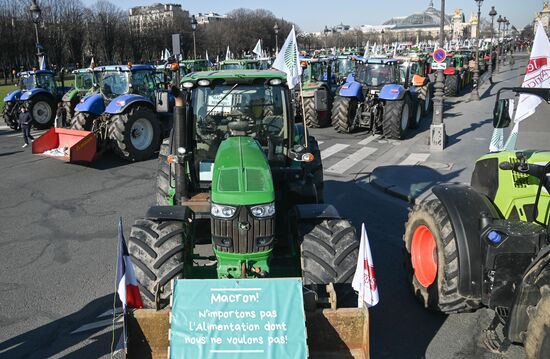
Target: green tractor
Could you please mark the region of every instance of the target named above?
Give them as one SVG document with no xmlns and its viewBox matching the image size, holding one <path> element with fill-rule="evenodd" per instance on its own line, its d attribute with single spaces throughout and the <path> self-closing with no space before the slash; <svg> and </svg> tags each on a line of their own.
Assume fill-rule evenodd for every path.
<svg viewBox="0 0 550 359">
<path fill-rule="evenodd" d="M 336 293 L 341 297 L 353 293 L 349 284 L 354 274 L 359 246 L 354 229 L 348 220 L 341 218 L 333 206 L 322 202 L 322 165 L 318 146 L 314 137 L 308 136 L 303 126 L 294 122 L 291 93 L 286 84 L 286 75 L 277 71 L 229 70 L 213 72 L 195 72 L 182 79 L 184 95 L 177 94 L 173 130 L 161 147 L 157 180 L 157 206 L 149 208 L 145 217 L 137 220 L 132 228 L 128 248 L 135 268 L 145 308 L 132 314 L 140 329 L 130 329 L 130 342 L 147 342 L 150 348 L 158 347 L 161 354 L 166 353 L 167 323 L 166 308 L 172 295 L 171 280 L 176 279 L 226 279 L 254 278 L 264 280 L 283 277 L 303 277 L 305 302 L 316 306 Z M 356 323 L 365 323 L 364 311 L 345 307 L 349 310 L 342 318 L 347 336 L 353 336 L 355 344 L 364 343 L 369 334 L 356 328 Z M 321 322 L 335 324 L 328 316 L 339 313 L 330 309 L 319 310 L 332 311 L 310 328 L 316 332 L 323 331 Z M 331 345 L 330 352 L 343 349 Z M 331 326 L 331 333 L 340 330 Z M 341 344 L 348 341 L 342 336 Z"/>
<path fill-rule="evenodd" d="M 285 86 L 286 76 L 278 71 L 237 70 L 213 72 L 196 72 L 182 79 L 182 85 L 186 90 L 187 102 L 186 113 L 181 107 L 174 116 L 182 115 L 184 119 L 176 117 L 172 134 L 163 144 L 160 151 L 157 184 L 157 206 L 150 208 L 145 218 L 137 220 L 132 229 L 129 246 L 146 307 L 161 308 L 168 304 L 171 294 L 170 281 L 175 278 L 235 278 L 302 277 L 305 285 L 310 286 L 322 296 L 324 285 L 350 283 L 355 269 L 359 244 L 349 221 L 341 218 L 333 206 L 323 203 L 323 182 L 322 165 L 318 146 L 314 137 L 305 135 L 303 125 L 294 123 L 290 90 Z M 194 247 L 201 243 L 211 243 L 212 255 L 197 254 Z"/>
<path fill-rule="evenodd" d="M 85 69 L 78 69 L 73 71 L 74 77 L 74 87 L 69 90 L 63 97 L 62 100 L 66 113 L 67 119 L 72 119 L 74 115 L 74 111 L 75 107 L 83 97 L 90 95 L 98 91 L 99 88 L 98 81 L 96 74 L 90 67 Z"/>
<path fill-rule="evenodd" d="M 459 184 L 443 184 L 434 187 L 430 195 L 415 205 L 409 216 L 404 237 L 404 262 L 414 294 L 426 308 L 445 313 L 469 312 L 486 306 L 495 311 L 494 319 L 485 332 L 484 342 L 489 349 L 496 352 L 504 352 L 511 343 L 524 344 L 528 359 L 550 358 L 550 239 L 549 235 L 550 199 L 550 151 L 523 150 L 491 153 L 483 156 L 476 163 L 470 186 Z M 550 89 L 506 88 L 499 90 L 494 112 L 494 128 L 504 128 L 510 125 L 509 100 L 500 98 L 501 91 L 506 90 L 540 96 L 550 103 Z M 499 334 L 501 325 L 503 337 Z"/>
<path fill-rule="evenodd" d="M 308 127 L 313 128 L 325 127 L 330 124 L 330 120 L 333 96 L 336 89 L 336 83 L 332 69 L 333 61 L 328 58 L 306 58 L 300 60 L 300 64 L 303 70 L 302 75 L 302 86 L 303 106 L 305 122 Z M 301 106 L 297 110 L 301 114 Z"/>
</svg>

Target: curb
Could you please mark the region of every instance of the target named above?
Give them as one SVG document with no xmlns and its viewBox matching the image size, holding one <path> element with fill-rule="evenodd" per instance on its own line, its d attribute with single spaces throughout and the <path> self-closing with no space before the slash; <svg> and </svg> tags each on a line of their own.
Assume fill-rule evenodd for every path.
<svg viewBox="0 0 550 359">
<path fill-rule="evenodd" d="M 368 177 L 367 183 L 378 190 L 391 196 L 412 204 L 414 203 L 414 199 L 409 193 L 405 193 L 401 191 L 397 186 L 385 183 L 383 180 L 375 176 L 371 173 Z"/>
</svg>

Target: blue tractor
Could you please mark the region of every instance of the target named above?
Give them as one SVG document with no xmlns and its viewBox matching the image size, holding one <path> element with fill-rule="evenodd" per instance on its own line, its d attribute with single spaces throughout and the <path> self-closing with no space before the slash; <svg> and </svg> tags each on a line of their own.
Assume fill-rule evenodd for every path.
<svg viewBox="0 0 550 359">
<path fill-rule="evenodd" d="M 55 72 L 48 70 L 33 70 L 18 73 L 19 81 L 19 89 L 9 93 L 3 99 L 5 104 L 3 114 L 4 122 L 11 128 L 15 130 L 19 129 L 18 116 L 20 107 L 24 105 L 28 108 L 33 120 L 33 126 L 38 129 L 45 129 L 52 126 L 55 116 L 57 103 L 62 100 L 63 95 L 70 89 L 63 86 L 63 79 L 61 80 L 62 86 L 57 86 L 55 79 Z"/>
<path fill-rule="evenodd" d="M 356 57 L 356 68 L 355 73 L 349 74 L 345 82 L 340 88 L 334 100 L 332 112 L 332 124 L 336 131 L 343 133 L 350 133 L 361 128 L 366 129 L 374 133 L 379 133 L 389 139 L 402 139 L 408 128 L 419 122 L 422 115 L 422 104 L 418 97 L 415 86 L 411 86 L 411 82 L 408 71 L 402 71 L 401 61 L 396 59 Z"/>
<path fill-rule="evenodd" d="M 154 65 L 127 65 L 100 66 L 94 69 L 99 81 L 99 93 L 92 94 L 83 98 L 75 108 L 75 115 L 71 121 L 71 129 L 92 131 L 102 147 L 113 147 L 116 154 L 128 161 L 142 161 L 149 158 L 159 149 L 162 138 L 169 133 L 171 126 L 171 111 L 174 105 L 174 99 L 170 92 L 162 84 L 157 82 Z"/>
</svg>

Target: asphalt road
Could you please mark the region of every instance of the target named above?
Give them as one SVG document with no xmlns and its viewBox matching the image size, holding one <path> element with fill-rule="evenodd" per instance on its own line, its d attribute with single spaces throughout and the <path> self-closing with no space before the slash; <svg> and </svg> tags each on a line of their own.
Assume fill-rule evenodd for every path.
<svg viewBox="0 0 550 359">
<path fill-rule="evenodd" d="M 122 216 L 127 236 L 134 219 L 143 215 L 152 201 L 156 159 L 130 165 L 109 154 L 90 166 L 66 164 L 58 160 L 31 155 L 29 148 L 22 149 L 22 137 L 4 128 L 0 128 L 0 338 L 0 358 L 96 358 L 110 355 L 112 340 L 116 347 L 120 334 L 120 324 L 113 337 L 111 328 L 115 273 L 118 217 Z M 422 127 L 411 133 L 405 141 L 385 141 L 360 133 L 349 135 L 336 134 L 331 128 L 312 131 L 320 142 L 324 162 L 326 201 L 331 203 L 358 228 L 364 222 L 367 227 L 374 257 L 381 302 L 371 310 L 371 358 L 524 358 L 523 349 L 514 346 L 505 356 L 489 353 L 480 343 L 480 334 L 492 318 L 490 312 L 484 309 L 474 313 L 446 316 L 425 311 L 410 294 L 402 267 L 401 242 L 409 203 L 388 195 L 367 184 L 366 177 L 377 165 L 411 165 L 430 161 L 434 163 L 453 162 L 456 166 L 444 174 L 433 170 L 437 180 L 463 180 L 474 165 L 460 162 L 460 143 L 454 142 L 447 152 L 431 155 L 426 149 L 426 131 L 430 123 L 428 118 Z M 461 123 L 449 124 L 450 139 L 460 137 L 462 144 L 487 140 L 475 152 L 488 145 L 490 122 L 480 120 L 480 124 L 465 132 Z M 460 109 L 460 118 L 490 113 L 492 106 L 489 90 L 480 104 L 461 105 L 466 98 L 451 100 L 450 105 Z M 516 81 L 515 69 L 510 71 L 509 81 Z M 482 152 L 470 156 L 478 157 Z"/>
</svg>

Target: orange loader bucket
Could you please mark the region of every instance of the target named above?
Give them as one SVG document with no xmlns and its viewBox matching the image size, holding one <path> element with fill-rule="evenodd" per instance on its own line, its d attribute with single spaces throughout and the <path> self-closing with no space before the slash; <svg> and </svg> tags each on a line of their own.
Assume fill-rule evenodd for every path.
<svg viewBox="0 0 550 359">
<path fill-rule="evenodd" d="M 93 133 L 89 131 L 84 131 L 62 128 L 52 128 L 32 142 L 32 154 L 39 154 L 54 158 L 68 162 L 93 162 L 96 157 L 97 145 L 97 140 Z"/>
</svg>

